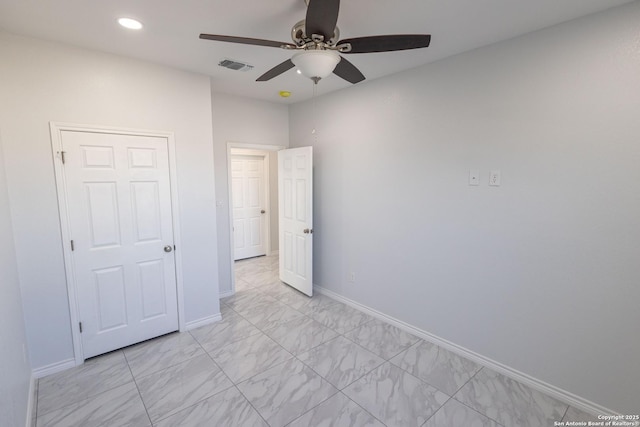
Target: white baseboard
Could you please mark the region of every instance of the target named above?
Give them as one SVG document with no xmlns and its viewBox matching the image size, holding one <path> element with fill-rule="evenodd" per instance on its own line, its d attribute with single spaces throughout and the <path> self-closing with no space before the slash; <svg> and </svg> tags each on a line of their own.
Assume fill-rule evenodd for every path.
<svg viewBox="0 0 640 427">
<path fill-rule="evenodd" d="M 595 415 L 621 415 L 616 412 L 569 392 L 552 385 L 484 356 L 409 324 L 345 297 L 330 290 L 314 284 L 314 289 L 320 293 L 343 303 L 390 324 L 463 357 L 502 374 L 512 379 L 583 411 Z"/>
<path fill-rule="evenodd" d="M 188 331 L 200 327 L 214 323 L 223 319 L 220 313 L 217 314 L 200 319 L 186 323 L 185 327 L 185 331 Z"/>
<path fill-rule="evenodd" d="M 219 294 L 219 299 L 225 298 L 231 296 L 235 294 L 234 290 L 227 290 L 229 291 L 225 291 Z"/>
<path fill-rule="evenodd" d="M 75 359 L 71 358 L 42 367 L 34 369 L 32 373 L 33 380 L 41 378 L 76 367 Z M 185 331 L 187 331 L 222 320 L 222 316 L 219 312 L 218 314 L 195 320 L 185 324 Z"/>
<path fill-rule="evenodd" d="M 65 360 L 48 365 L 43 367 L 37 368 L 33 370 L 33 376 L 38 379 L 72 368 L 76 366 L 75 359 L 71 358 Z"/>
<path fill-rule="evenodd" d="M 279 256 L 279 250 L 274 250 L 276 251 L 269 251 L 271 252 L 267 255 L 272 256 Z"/>
<path fill-rule="evenodd" d="M 32 374 L 30 380 L 28 400 L 27 405 L 25 427 L 35 427 L 36 403 L 36 394 L 37 390 L 36 385 L 37 378 Z"/>
</svg>

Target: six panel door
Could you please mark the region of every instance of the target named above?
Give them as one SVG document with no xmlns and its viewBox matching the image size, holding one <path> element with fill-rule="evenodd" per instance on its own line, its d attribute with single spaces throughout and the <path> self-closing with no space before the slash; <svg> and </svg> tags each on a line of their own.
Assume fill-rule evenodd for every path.
<svg viewBox="0 0 640 427">
<path fill-rule="evenodd" d="M 312 168 L 313 164 L 312 147 L 302 147 L 298 148 L 278 151 L 279 210 L 279 238 L 280 258 L 279 263 L 280 279 L 284 282 L 309 296 L 312 296 L 313 268 L 313 195 Z"/>
<path fill-rule="evenodd" d="M 231 164 L 233 215 L 234 249 L 234 260 L 265 255 L 266 251 L 265 197 L 264 156 L 234 155 L 231 159 Z"/>
<path fill-rule="evenodd" d="M 178 330 L 178 315 L 169 171 L 168 142 L 166 138 L 92 132 L 62 131 L 62 144 L 65 156 L 64 172 L 71 237 L 73 241 L 72 262 L 76 285 L 79 317 L 82 324 L 82 344 L 84 359 Z"/>
</svg>

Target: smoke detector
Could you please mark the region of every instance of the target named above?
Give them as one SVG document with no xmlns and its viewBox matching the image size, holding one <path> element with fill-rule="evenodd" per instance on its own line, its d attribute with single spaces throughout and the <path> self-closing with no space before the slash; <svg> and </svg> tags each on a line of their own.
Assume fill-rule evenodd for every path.
<svg viewBox="0 0 640 427">
<path fill-rule="evenodd" d="M 218 63 L 219 66 L 233 70 L 238 71 L 244 71 L 244 72 L 252 70 L 254 66 L 238 61 L 237 61 L 230 59 L 224 59 Z"/>
</svg>

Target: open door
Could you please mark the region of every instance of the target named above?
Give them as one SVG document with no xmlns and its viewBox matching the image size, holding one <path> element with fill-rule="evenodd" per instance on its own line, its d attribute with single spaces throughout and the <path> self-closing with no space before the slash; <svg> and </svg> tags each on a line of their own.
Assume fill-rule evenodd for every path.
<svg viewBox="0 0 640 427">
<path fill-rule="evenodd" d="M 312 158 L 312 147 L 302 147 L 293 149 L 287 149 L 278 152 L 279 218 L 279 244 L 280 260 L 279 264 L 280 280 L 309 296 L 312 296 L 313 227 Z"/>
</svg>

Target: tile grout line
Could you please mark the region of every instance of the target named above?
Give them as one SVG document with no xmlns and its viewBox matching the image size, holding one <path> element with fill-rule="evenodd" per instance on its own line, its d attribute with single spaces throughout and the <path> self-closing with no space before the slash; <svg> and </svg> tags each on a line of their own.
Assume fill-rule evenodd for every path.
<svg viewBox="0 0 640 427">
<path fill-rule="evenodd" d="M 391 360 L 408 350 L 418 345 L 422 341 L 426 341 L 418 337 L 417 341 L 406 348 L 388 358 L 380 357 L 385 361 L 374 368 L 348 384 L 340 390 L 340 393 L 344 394 L 344 390 L 352 384 L 356 382 L 374 370 L 377 369 L 385 363 L 388 363 L 399 368 L 404 372 L 414 377 L 421 382 L 430 386 L 448 396 L 448 398 L 443 405 L 442 405 L 421 425 L 425 424 L 452 399 L 481 416 L 485 417 L 500 426 L 503 426 L 498 421 L 482 413 L 478 410 L 458 400 L 457 397 L 461 390 L 476 378 L 477 376 L 484 368 L 483 366 L 471 375 L 470 378 L 454 391 L 450 396 L 428 382 L 414 375 L 406 369 L 392 363 Z M 336 338 L 341 336 L 358 346 L 374 354 L 379 355 L 346 336 L 349 333 L 365 325 L 374 319 L 371 319 L 348 330 L 341 331 L 331 328 L 329 328 L 338 334 L 338 336 L 317 345 L 317 346 L 307 349 L 299 354 L 295 354 L 294 357 L 317 374 L 319 375 L 312 367 L 302 362 L 298 356 L 312 350 L 317 347 L 327 343 Z M 288 306 L 295 310 L 300 311 L 292 305 L 281 300 L 281 296 L 276 297 L 269 294 L 271 296 L 279 302 Z M 328 326 L 316 319 L 313 315 L 313 310 L 310 314 L 302 313 L 313 321 L 317 322 L 326 327 Z M 567 405 L 564 411 L 564 414 L 561 419 L 564 419 L 571 405 Z M 333 306 L 341 301 L 335 301 L 326 305 L 325 307 Z M 264 289 L 255 288 L 260 292 L 264 292 Z M 308 303 L 300 307 L 302 309 L 308 305 Z M 304 413 L 306 413 L 317 407 L 318 405 Z M 265 330 L 259 329 L 265 334 Z M 361 313 L 363 311 L 355 309 Z M 244 281 L 248 282 L 250 281 L 246 280 Z M 349 398 L 352 402 L 354 401 Z"/>
<path fill-rule="evenodd" d="M 340 389 L 327 380 L 310 366 L 305 363 L 300 359 L 298 354 L 293 354 L 293 357 L 299 362 L 316 374 L 320 378 L 335 389 L 337 393 L 334 393 L 305 412 L 288 423 L 286 424 L 289 425 L 309 412 L 315 409 L 323 403 L 338 394 L 342 394 L 344 396 L 351 402 L 352 402 L 366 413 L 370 415 L 373 419 L 378 420 L 383 426 L 387 425 L 343 393 L 344 389 L 362 378 L 388 361 L 381 357 L 382 362 L 373 368 Z M 374 355 L 374 353 L 349 339 L 345 334 L 354 330 L 373 320 L 372 318 L 358 325 L 351 329 L 341 332 L 329 327 L 315 319 L 310 315 L 305 313 L 286 303 L 281 302 L 277 297 L 272 297 L 280 302 L 299 312 L 312 321 L 317 323 L 328 329 L 333 331 L 338 334 L 337 336 L 324 342 L 299 354 L 303 354 L 331 341 L 342 337 Z M 337 305 L 340 301 L 334 301 L 326 305 L 327 306 Z M 254 324 L 259 330 L 273 340 L 265 331 L 259 328 Z M 272 328 L 266 330 L 274 329 L 282 325 L 277 325 Z M 305 307 L 310 303 L 308 303 L 299 308 Z M 245 282 L 250 283 L 246 279 Z M 282 347 L 277 341 L 276 343 Z M 287 351 L 289 350 L 285 349 L 283 350 Z M 245 320 L 249 320 L 245 318 Z"/>
<path fill-rule="evenodd" d="M 293 352 L 289 352 L 293 355 L 297 357 L 299 354 L 303 354 L 316 348 L 338 337 L 340 335 L 336 335 L 336 337 L 331 338 L 325 341 L 323 341 L 309 348 L 295 354 Z M 337 333 L 337 332 L 332 329 L 326 327 L 308 316 L 305 316 L 306 318 L 328 330 Z M 276 326 L 267 330 L 267 331 L 271 331 L 283 326 L 296 320 L 297 319 L 292 320 L 284 323 L 284 324 Z M 274 338 L 265 331 L 262 332 L 268 336 L 272 339 L 277 342 Z M 289 350 L 285 348 L 285 350 Z"/>
<path fill-rule="evenodd" d="M 415 377 L 419 381 L 430 386 L 439 392 L 442 392 L 441 390 L 417 377 L 416 377 L 405 369 L 399 367 L 392 363 L 391 360 L 411 348 L 418 345 L 420 343 L 421 339 L 412 335 L 417 340 L 407 347 L 390 356 L 385 358 L 363 346 L 346 336 L 349 333 L 373 321 L 375 318 L 371 318 L 357 325 L 350 329 L 341 332 L 335 329 L 329 327 L 306 313 L 302 313 L 303 315 L 337 333 L 337 336 L 305 351 L 299 354 L 303 354 L 317 347 L 330 342 L 340 337 L 344 338 L 355 345 L 372 354 L 380 358 L 382 362 L 355 379 L 341 388 L 336 387 L 317 372 L 310 366 L 305 363 L 300 359 L 298 354 L 294 354 L 293 357 L 317 375 L 326 382 L 334 387 L 338 391 L 317 404 L 287 424 L 288 425 L 312 411 L 332 397 L 339 393 L 346 397 L 349 401 L 353 403 L 375 419 L 379 421 L 384 425 L 386 424 L 380 420 L 346 395 L 343 391 L 350 386 L 386 363 L 388 363 L 399 368 L 404 372 Z M 421 425 L 425 424 L 448 402 L 450 401 L 457 392 L 457 391 L 450 396 L 444 393 L 449 398 L 429 417 Z M 299 312 L 299 310 L 284 302 L 282 302 L 278 297 L 271 296 L 279 302 Z M 259 330 L 270 338 L 271 338 L 265 331 L 264 329 L 259 328 L 254 324 Z M 327 304 L 327 306 L 331 306 L 336 305 L 340 301 L 335 301 L 332 303 Z M 267 330 L 275 329 L 277 327 L 282 325 L 276 325 L 271 328 L 265 329 Z M 478 373 L 476 372 L 467 382 L 471 380 Z M 359 310 L 356 310 L 362 314 L 366 314 Z M 307 304 L 299 308 L 307 307 L 308 303 Z M 245 282 L 250 283 L 246 279 Z M 464 387 L 465 383 L 460 388 Z M 284 322 L 285 324 L 289 322 Z"/>
<path fill-rule="evenodd" d="M 352 399 L 347 395 L 341 391 L 339 392 L 344 395 L 348 400 L 352 402 L 366 413 L 370 415 L 373 419 L 379 421 L 383 426 L 387 427 L 387 424 L 378 418 L 374 415 L 370 413 L 370 412 L 355 401 Z"/>
<path fill-rule="evenodd" d="M 382 359 L 386 362 L 388 362 L 395 366 L 398 366 L 391 362 L 391 360 L 412 347 L 416 345 L 420 342 L 420 338 L 414 337 L 418 340 L 414 343 L 394 354 L 391 357 L 387 358 L 379 354 L 377 354 L 372 350 L 365 347 L 359 343 L 345 335 L 347 333 L 352 332 L 361 327 L 374 320 L 373 318 L 372 320 L 365 322 L 359 326 L 343 334 L 344 338 L 364 349 Z M 406 371 L 409 373 L 411 372 Z M 389 325 L 392 326 L 394 325 Z"/>
<path fill-rule="evenodd" d="M 340 332 L 323 324 L 309 315 L 302 313 L 313 321 L 318 323 L 332 330 L 338 334 L 337 336 L 318 345 L 300 354 L 303 354 L 319 346 L 327 343 L 340 337 L 342 337 L 355 345 L 372 354 L 380 358 L 382 362 L 374 367 L 370 370 L 368 370 L 358 377 L 341 388 L 336 387 L 328 381 L 311 367 L 302 361 L 297 354 L 293 357 L 329 384 L 333 386 L 338 392 L 314 406 L 286 425 L 293 423 L 296 419 L 300 418 L 309 412 L 313 410 L 330 398 L 334 396 L 338 393 L 340 393 L 375 419 L 379 421 L 384 425 L 384 423 L 372 414 L 371 414 L 350 398 L 342 391 L 366 376 L 386 363 L 389 363 L 394 366 L 397 366 L 389 361 L 420 342 L 420 338 L 416 337 L 416 341 L 406 348 L 401 350 L 387 358 L 383 357 L 368 349 L 346 336 L 346 334 L 356 330 L 375 320 L 371 318 L 357 325 L 350 329 Z M 419 381 L 432 387 L 438 391 L 442 391 L 437 388 L 428 383 L 427 383 L 416 377 Z M 327 304 L 327 306 L 337 305 L 340 301 L 335 301 L 332 303 Z M 433 416 L 445 405 L 443 404 L 430 416 Z M 282 303 L 298 311 L 300 311 L 286 303 Z M 448 396 L 446 403 L 454 397 Z M 400 369 L 410 375 L 412 374 L 401 368 Z M 356 310 L 362 314 L 366 314 L 359 310 Z M 280 302 L 279 298 L 273 297 L 274 298 Z M 265 331 L 259 328 L 266 335 L 267 335 Z M 431 417 L 424 421 L 426 423 Z M 309 304 L 305 304 L 304 308 Z M 274 326 L 271 330 L 278 326 Z"/>
<path fill-rule="evenodd" d="M 194 337 L 194 339 L 198 344 L 204 352 L 226 378 L 231 382 L 232 386 L 223 389 L 211 395 L 199 400 L 192 405 L 172 413 L 170 413 L 154 422 L 152 422 L 152 425 L 158 424 L 157 423 L 188 409 L 190 409 L 204 401 L 210 398 L 219 394 L 227 391 L 236 385 L 235 384 L 215 361 L 213 358 L 202 346 Z M 192 359 L 191 357 L 185 361 L 172 366 L 176 366 L 180 364 L 185 363 Z M 144 405 L 144 399 L 143 402 Z"/>
<path fill-rule="evenodd" d="M 166 366 L 153 372 L 145 373 L 141 375 L 134 375 L 128 359 L 126 355 L 125 349 L 133 347 L 139 344 L 139 343 L 123 348 L 122 350 L 130 370 L 135 378 L 141 379 L 146 377 L 177 366 L 185 363 L 193 359 L 199 357 L 204 355 L 202 354 L 189 356 L 181 360 Z M 166 337 L 173 335 L 177 336 L 184 333 L 179 331 L 175 331 L 168 334 L 145 341 L 143 342 L 148 342 L 159 338 Z M 183 332 L 189 334 L 196 344 L 206 353 L 200 342 L 188 331 Z"/>
<path fill-rule="evenodd" d="M 386 362 L 383 358 L 379 358 L 384 361 L 377 365 L 372 369 L 366 372 L 361 376 L 355 379 L 343 387 L 339 388 L 330 382 L 321 375 L 311 366 L 310 366 L 300 359 L 295 355 L 296 359 L 302 363 L 317 375 L 336 389 L 338 393 L 335 393 L 328 398 L 311 408 L 299 417 L 291 421 L 290 424 L 307 413 L 315 409 L 324 402 L 338 394 L 342 394 L 346 398 L 360 408 L 366 413 L 386 427 L 386 424 L 380 420 L 356 402 L 344 393 L 343 390 L 381 366 Z M 342 337 L 369 352 L 375 355 L 373 352 L 371 352 L 358 344 L 350 340 L 345 336 L 334 330 L 339 335 L 319 345 L 325 344 Z"/>
<path fill-rule="evenodd" d="M 242 317 L 262 332 L 266 336 L 278 345 L 282 349 L 291 355 L 292 358 L 271 367 L 262 372 L 255 374 L 255 375 L 240 382 L 235 385 L 249 403 L 260 416 L 264 419 L 262 415 L 253 405 L 240 389 L 237 384 L 248 381 L 252 378 L 278 366 L 288 362 L 293 359 L 300 363 L 305 367 L 315 373 L 322 380 L 334 388 L 335 392 L 330 395 L 325 399 L 315 405 L 286 424 L 289 425 L 308 412 L 311 411 L 337 394 L 342 392 L 336 387 L 319 374 L 311 367 L 298 358 L 298 355 L 290 352 L 274 339 L 265 332 L 282 325 L 275 325 L 266 329 L 262 329 L 248 320 L 244 316 L 240 315 Z M 287 304 L 281 302 L 281 303 L 301 314 L 305 318 L 317 323 L 328 329 L 332 330 L 338 334 L 337 336 L 318 345 L 300 354 L 306 353 L 316 347 L 337 338 L 342 335 L 338 332 L 318 322 L 310 316 Z M 293 319 L 282 324 L 285 324 L 297 319 Z M 272 297 L 279 302 L 278 298 Z M 266 419 L 265 420 L 269 425 Z"/>
<path fill-rule="evenodd" d="M 459 390 L 476 376 L 479 370 L 474 373 L 467 382 L 466 382 L 451 395 L 449 395 L 433 385 L 412 374 L 412 373 L 401 367 L 394 364 L 394 363 L 390 360 L 407 351 L 411 348 L 419 345 L 421 338 L 411 335 L 417 339 L 414 343 L 387 358 L 386 358 L 363 346 L 346 335 L 347 334 L 356 330 L 375 320 L 376 319 L 370 319 L 357 326 L 354 328 L 339 334 L 341 336 L 361 348 L 379 357 L 384 361 L 377 365 L 372 369 L 366 372 L 361 376 L 357 378 L 339 390 L 345 397 L 368 413 L 375 419 L 379 421 L 384 425 L 384 423 L 372 414 L 369 413 L 366 409 L 361 407 L 358 403 L 352 400 L 348 395 L 344 394 L 344 390 L 367 375 L 386 363 L 388 363 L 400 369 L 404 372 L 412 376 L 422 383 L 427 385 L 447 396 L 447 400 L 434 411 L 420 426 L 424 426 L 428 421 L 430 419 L 448 403 Z M 495 422 L 500 426 L 503 426 L 495 421 L 472 408 L 469 409 Z M 309 368 L 313 370 L 313 368 L 309 366 Z"/>
<path fill-rule="evenodd" d="M 85 396 L 81 397 L 73 402 L 55 408 L 41 414 L 43 416 L 49 414 L 53 412 L 73 405 L 80 401 L 84 401 L 86 400 L 93 399 L 116 388 L 126 385 L 129 382 L 125 382 L 125 383 L 114 385 L 108 388 L 90 396 Z M 123 349 L 117 349 L 101 355 L 96 356 L 86 360 L 95 359 L 108 355 L 114 354 L 120 352 L 124 355 Z M 38 385 L 38 393 L 40 393 L 40 380 L 50 377 L 39 378 Z M 61 371 L 64 372 L 69 372 L 71 370 Z M 55 376 L 57 374 L 54 374 L 49 377 Z M 41 399 L 38 395 L 38 401 Z M 37 414 L 40 412 L 36 410 Z M 125 360 L 126 363 L 126 357 Z"/>
<path fill-rule="evenodd" d="M 338 393 L 335 393 L 328 398 L 311 408 L 299 417 L 293 420 L 288 424 L 290 424 L 307 413 L 315 409 L 323 403 L 338 394 L 341 394 L 351 402 L 352 402 L 366 413 L 386 427 L 386 424 L 380 420 L 356 402 L 344 393 L 343 390 L 362 378 L 367 375 L 374 370 L 383 365 L 386 361 L 382 358 L 383 362 L 376 366 L 371 370 L 366 372 L 361 376 L 355 379 L 343 387 L 339 388 L 330 382 L 321 375 L 312 367 L 307 364 L 303 361 L 298 358 L 298 355 L 293 356 L 300 362 L 311 370 L 317 375 L 336 389 Z M 339 334 L 337 336 L 331 339 L 326 341 L 320 345 L 322 345 L 342 337 L 352 342 L 347 337 L 332 329 L 330 329 Z M 356 345 L 365 349 L 356 343 L 353 343 Z M 307 353 L 305 352 L 300 354 Z M 373 354 L 373 352 L 369 352 Z"/>
<path fill-rule="evenodd" d="M 383 358 L 379 356 L 367 349 L 354 342 L 347 337 L 343 335 L 338 335 L 340 336 L 357 346 L 379 358 L 383 361 L 376 365 L 372 369 L 367 371 L 347 384 L 339 390 L 342 392 L 347 388 L 364 377 L 388 362 Z M 337 337 L 333 339 L 337 339 Z"/>
<path fill-rule="evenodd" d="M 349 333 L 375 320 L 373 317 L 357 325 L 350 329 L 340 332 L 323 324 L 311 316 L 300 311 L 294 307 L 280 301 L 277 297 L 273 297 L 273 298 L 299 312 L 313 321 L 337 333 L 337 336 L 305 351 L 299 354 L 303 354 L 331 341 L 341 336 L 364 350 L 380 358 L 382 362 L 373 368 L 340 389 L 334 386 L 338 390 L 341 392 L 347 387 L 365 376 L 385 363 L 390 361 L 390 359 L 407 350 L 408 349 L 402 349 L 396 354 L 387 359 L 378 355 L 346 336 Z M 297 357 L 299 355 L 294 355 L 295 358 L 309 368 L 326 381 L 329 382 L 316 372 L 313 368 L 305 363 Z M 335 301 L 328 303 L 322 308 L 339 304 L 341 302 L 333 300 Z M 254 326 L 271 338 L 266 332 L 254 324 Z M 266 330 L 274 329 L 282 325 L 277 325 Z M 410 347 L 418 343 L 420 339 L 416 337 L 418 340 L 410 346 Z M 353 309 L 365 315 L 361 310 Z M 308 305 L 310 303 L 306 303 L 303 307 Z"/>
<path fill-rule="evenodd" d="M 373 318 L 339 335 L 351 342 L 379 357 L 385 361 L 374 368 L 348 384 L 340 390 L 341 394 L 348 387 L 380 367 L 381 366 L 386 363 L 390 363 L 392 365 L 397 367 L 408 374 L 412 376 L 421 382 L 448 396 L 447 400 L 429 417 L 425 421 L 421 426 L 423 426 L 439 411 L 451 400 L 453 399 L 480 415 L 494 422 L 499 426 L 503 426 L 501 423 L 461 402 L 454 398 L 455 395 L 481 371 L 484 367 L 481 366 L 470 378 L 451 395 L 449 395 L 432 384 L 420 378 L 403 368 L 394 364 L 391 360 L 406 351 L 413 347 L 418 346 L 422 339 L 413 335 L 418 340 L 406 348 L 386 359 L 346 336 L 349 333 L 375 320 Z M 357 404 L 357 403 L 345 395 L 350 400 Z M 568 407 L 565 411 L 565 416 L 568 409 Z M 360 310 L 356 310 L 362 313 Z M 389 323 L 383 322 L 383 323 L 387 324 Z"/>
<path fill-rule="evenodd" d="M 345 395 L 339 390 L 336 389 L 337 391 L 319 403 L 310 408 L 306 411 L 284 425 L 284 427 L 288 427 L 296 421 L 303 417 L 307 414 L 311 412 L 319 406 L 326 402 L 337 395 L 340 394 L 344 395 L 345 397 L 354 403 L 356 402 L 354 402 Z"/>
<path fill-rule="evenodd" d="M 496 423 L 498 426 L 503 427 L 503 424 L 486 414 L 484 414 L 478 410 L 459 400 L 454 397 L 469 383 L 486 367 L 482 366 L 468 381 L 466 381 L 456 392 L 452 397 L 452 399 L 454 399 L 459 403 L 477 413 L 483 416 Z"/>
<path fill-rule="evenodd" d="M 247 397 L 240 389 L 237 384 L 234 383 L 234 386 L 242 396 L 245 400 L 258 415 L 265 423 L 268 426 L 270 426 L 269 422 L 265 419 L 263 415 L 257 409 L 253 404 Z"/>
<path fill-rule="evenodd" d="M 406 349 L 387 360 L 388 362 L 415 377 L 419 380 L 428 385 L 432 387 L 438 391 L 448 396 L 448 399 L 421 424 L 421 427 L 425 426 L 431 418 L 433 418 L 450 400 L 454 399 L 454 395 L 469 381 L 477 374 L 477 372 L 473 374 L 467 382 L 466 382 L 451 395 L 450 395 L 434 385 L 414 375 L 406 369 L 394 364 L 391 360 L 392 359 L 398 356 L 402 353 L 411 349 L 411 348 L 419 346 L 420 342 L 424 340 L 418 338 L 418 340 Z"/>
<path fill-rule="evenodd" d="M 235 388 L 237 389 L 247 402 L 267 425 L 270 426 L 270 424 L 247 397 L 242 391 L 239 386 L 239 384 L 248 381 L 256 376 L 261 374 L 267 371 L 290 361 L 292 359 L 297 357 L 289 352 L 276 341 L 266 334 L 261 331 L 262 333 L 274 342 L 283 350 L 292 356 L 292 358 L 276 364 L 268 368 L 267 369 L 237 383 L 227 376 L 232 383 Z M 226 374 L 218 364 L 214 361 L 218 367 L 219 366 L 223 373 Z M 213 361 L 213 356 L 209 355 L 212 359 Z"/>
<path fill-rule="evenodd" d="M 421 423 L 421 427 L 424 427 L 428 421 L 436 415 L 447 403 L 453 399 L 467 407 L 473 410 L 479 414 L 493 421 L 495 421 L 483 414 L 469 407 L 463 403 L 458 401 L 457 399 L 454 399 L 454 396 L 469 382 L 473 379 L 482 368 L 479 370 L 472 376 L 455 392 L 450 396 L 448 398 L 426 421 L 422 424 Z M 442 390 L 437 389 L 440 391 Z"/>
<path fill-rule="evenodd" d="M 142 402 L 144 408 L 150 423 L 150 427 L 154 425 L 153 421 L 152 421 L 146 404 L 142 396 L 141 392 L 137 383 L 136 377 L 134 375 L 128 360 L 123 350 L 123 355 L 128 368 L 130 372 L 141 402 Z"/>
<path fill-rule="evenodd" d="M 216 364 L 232 383 L 232 384 L 237 385 L 265 372 L 289 361 L 293 358 L 297 357 L 294 355 L 272 338 L 262 331 L 260 329 L 260 332 L 273 342 L 284 351 L 292 357 L 284 361 L 278 363 L 266 369 L 240 381 L 236 382 L 231 379 L 222 368 L 209 353 L 205 349 L 205 352 Z M 251 337 L 258 334 L 256 334 L 249 336 Z"/>
<path fill-rule="evenodd" d="M 264 329 L 256 324 L 245 318 L 245 319 L 262 332 L 265 333 L 265 331 L 271 329 L 275 327 L 281 326 L 281 324 L 270 325 L 268 328 Z M 287 307 L 295 311 L 301 315 L 302 316 L 307 317 L 304 314 L 288 306 Z M 282 323 L 286 323 L 290 321 L 299 320 L 299 318 L 292 318 Z M 284 305 L 286 304 L 280 303 Z"/>
<path fill-rule="evenodd" d="M 476 377 L 484 367 L 480 365 L 477 365 L 481 367 L 463 384 L 452 394 L 452 398 L 453 397 L 459 393 L 462 389 Z M 466 405 L 464 406 L 468 406 L 469 407 L 470 406 Z"/>
</svg>

